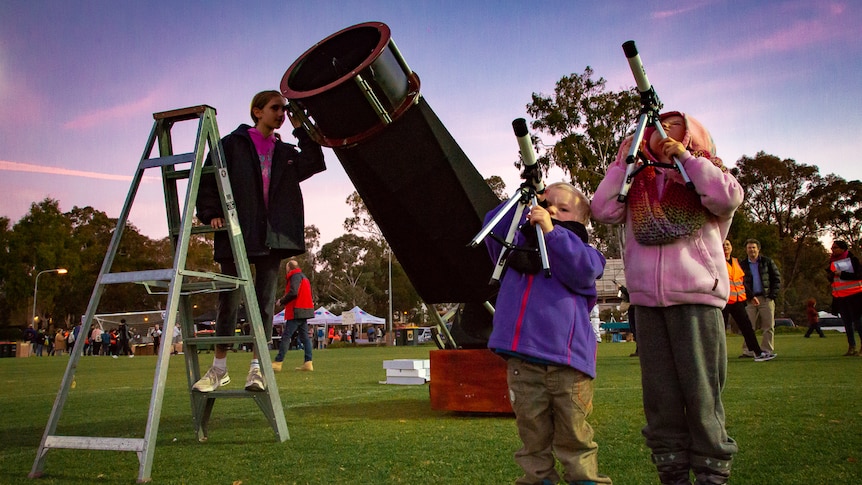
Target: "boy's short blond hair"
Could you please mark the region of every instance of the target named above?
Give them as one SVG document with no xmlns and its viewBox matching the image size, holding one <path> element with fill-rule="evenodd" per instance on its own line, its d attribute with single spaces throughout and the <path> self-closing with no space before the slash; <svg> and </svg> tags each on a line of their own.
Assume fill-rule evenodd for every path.
<svg viewBox="0 0 862 485">
<path fill-rule="evenodd" d="M 562 182 L 556 182 L 546 186 L 546 190 L 553 188 L 561 188 L 568 191 L 573 194 L 582 202 L 586 208 L 586 217 L 588 220 L 591 216 L 590 200 L 577 188 L 573 184 L 566 182 L 560 181 Z"/>
</svg>

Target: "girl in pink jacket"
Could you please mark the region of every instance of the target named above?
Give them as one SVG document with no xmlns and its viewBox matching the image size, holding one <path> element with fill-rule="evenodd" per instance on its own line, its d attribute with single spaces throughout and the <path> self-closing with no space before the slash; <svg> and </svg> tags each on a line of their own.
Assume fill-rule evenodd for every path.
<svg viewBox="0 0 862 485">
<path fill-rule="evenodd" d="M 593 217 L 600 222 L 625 225 L 625 274 L 632 307 L 638 323 L 638 347 L 641 366 L 644 409 L 647 423 L 643 430 L 662 484 L 689 484 L 692 470 L 698 484 L 726 484 L 737 445 L 727 434 L 721 394 L 726 378 L 727 355 L 722 311 L 729 295 L 729 282 L 722 244 L 727 235 L 734 212 L 743 200 L 743 189 L 715 155 L 715 147 L 707 130 L 693 118 L 679 112 L 668 112 L 659 116 L 668 138 L 662 139 L 653 126 L 646 130 L 642 150 L 647 158 L 664 166 L 649 165 L 635 175 L 626 203 L 617 200 L 626 174 L 626 159 L 632 139 L 625 140 L 591 201 Z M 671 164 L 675 155 L 695 187 L 693 191 L 687 188 L 681 175 Z"/>
</svg>

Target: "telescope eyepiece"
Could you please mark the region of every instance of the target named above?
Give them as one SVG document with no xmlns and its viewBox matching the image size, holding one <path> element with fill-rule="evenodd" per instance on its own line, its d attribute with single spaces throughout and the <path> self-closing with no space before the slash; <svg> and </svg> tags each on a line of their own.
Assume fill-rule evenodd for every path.
<svg viewBox="0 0 862 485">
<path fill-rule="evenodd" d="M 515 134 L 517 138 L 523 137 L 528 135 L 528 130 L 525 118 L 518 118 L 513 120 L 512 124 L 513 128 Z"/>
<path fill-rule="evenodd" d="M 622 46 L 625 54 L 627 58 L 631 58 L 638 55 L 638 51 L 634 42 L 636 41 L 630 40 L 623 43 Z"/>
</svg>

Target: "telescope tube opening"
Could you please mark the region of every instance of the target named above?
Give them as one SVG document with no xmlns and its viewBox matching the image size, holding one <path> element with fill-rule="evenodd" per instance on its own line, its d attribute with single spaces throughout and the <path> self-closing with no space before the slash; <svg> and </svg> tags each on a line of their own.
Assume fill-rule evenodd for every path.
<svg viewBox="0 0 862 485">
<path fill-rule="evenodd" d="M 351 145 L 370 137 L 398 118 L 417 101 L 419 96 L 419 78 L 409 68 L 392 40 L 389 27 L 380 22 L 368 22 L 343 29 L 313 46 L 295 61 L 285 73 L 280 84 L 282 94 L 288 99 L 294 112 L 306 118 L 310 134 L 322 145 L 332 147 Z"/>
</svg>

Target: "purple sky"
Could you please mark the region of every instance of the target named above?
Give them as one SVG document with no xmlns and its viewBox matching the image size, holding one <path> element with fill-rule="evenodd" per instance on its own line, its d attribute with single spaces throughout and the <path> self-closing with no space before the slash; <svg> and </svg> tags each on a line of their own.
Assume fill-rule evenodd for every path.
<svg viewBox="0 0 862 485">
<path fill-rule="evenodd" d="M 201 104 L 216 107 L 221 135 L 250 120 L 247 107 L 254 92 L 277 88 L 287 67 L 313 44 L 346 27 L 368 21 L 384 21 L 409 65 L 421 78 L 423 95 L 483 176 L 501 175 L 513 192 L 520 181 L 512 164 L 518 155 L 510 121 L 522 116 L 533 92 L 549 94 L 561 76 L 581 73 L 589 64 L 612 91 L 635 85 L 620 44 L 635 39 L 650 80 L 667 108 L 689 112 L 710 128 L 721 158 L 730 166 L 742 156 L 760 151 L 820 167 L 821 175 L 833 173 L 849 180 L 862 178 L 859 154 L 862 144 L 862 13 L 858 2 L 764 1 L 755 2 L 705 1 L 509 2 L 481 1 L 243 2 L 22 1 L 4 1 L 0 25 L 0 214 L 15 223 L 29 211 L 30 204 L 51 196 L 64 211 L 88 205 L 117 217 L 153 124 L 152 113 Z M 340 235 L 342 221 L 351 214 L 344 200 L 354 190 L 333 152 L 325 148 L 328 170 L 304 183 L 307 223 L 320 227 L 324 244 Z M 150 170 L 134 206 L 130 221 L 152 239 L 167 236 L 163 198 L 157 170 Z M 181 124 L 174 132 L 182 149 Z M 555 171 L 549 181 L 563 178 Z"/>
</svg>

